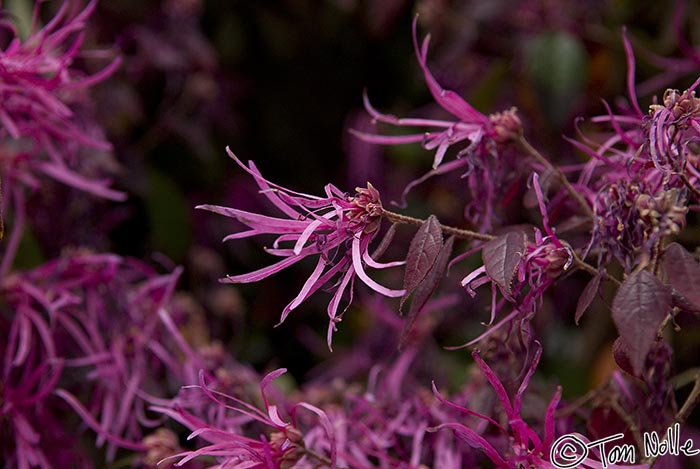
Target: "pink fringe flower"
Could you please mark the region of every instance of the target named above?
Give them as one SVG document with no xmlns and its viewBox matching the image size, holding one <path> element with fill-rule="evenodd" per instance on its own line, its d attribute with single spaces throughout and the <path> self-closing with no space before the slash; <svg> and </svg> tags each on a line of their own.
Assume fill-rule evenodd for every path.
<svg viewBox="0 0 700 469">
<path fill-rule="evenodd" d="M 400 127 L 420 128 L 420 132 L 396 136 L 390 136 L 350 130 L 353 135 L 366 142 L 383 145 L 395 145 L 413 143 L 421 143 L 426 150 L 435 150 L 432 170 L 409 183 L 403 191 L 401 205 L 405 207 L 407 194 L 415 187 L 432 177 L 463 169 L 472 200 L 465 206 L 465 216 L 486 233 L 492 229 L 493 208 L 510 197 L 507 192 L 515 180 L 513 176 L 521 166 L 515 159 L 513 152 L 504 151 L 504 144 L 522 132 L 522 125 L 515 108 L 488 115 L 480 113 L 454 91 L 443 89 L 428 69 L 427 58 L 430 35 L 426 37 L 419 47 L 416 29 L 417 19 L 413 22 L 413 40 L 416 55 L 428 88 L 436 103 L 456 119 L 400 118 L 377 111 L 370 103 L 365 92 L 364 104 L 374 123 L 379 122 Z M 458 146 L 455 160 L 444 162 L 448 148 Z"/>
<path fill-rule="evenodd" d="M 700 99 L 695 96 L 695 90 L 700 84 L 700 77 L 684 92 L 667 89 L 660 104 L 654 99 L 647 113 L 643 112 L 637 98 L 635 83 L 635 59 L 629 39 L 623 33 L 623 39 L 628 65 L 627 82 L 629 106 L 615 113 L 606 103 L 607 115 L 592 118 L 593 123 L 609 125 L 610 129 L 592 138 L 581 135 L 581 141 L 568 140 L 592 158 L 585 164 L 579 177 L 578 186 L 585 190 L 587 198 L 593 201 L 595 224 L 589 250 L 595 244 L 605 246 L 605 258 L 617 257 L 627 272 L 648 262 L 658 241 L 665 236 L 678 234 L 684 225 L 691 199 L 700 200 L 700 156 L 695 149 L 700 138 Z"/>
<path fill-rule="evenodd" d="M 228 395 L 211 388 L 205 381 L 204 374 L 201 372 L 199 385 L 189 387 L 201 389 L 204 397 L 209 399 L 225 410 L 232 411 L 239 416 L 223 428 L 205 422 L 178 405 L 176 400 L 172 407 L 154 407 L 153 410 L 163 413 L 191 430 L 190 439 L 196 437 L 208 443 L 197 450 L 183 452 L 169 457 L 165 460 L 177 458 L 176 466 L 181 466 L 201 456 L 215 457 L 220 463 L 212 467 L 226 467 L 246 469 L 265 468 L 285 469 L 293 467 L 312 467 L 312 462 L 319 463 L 305 454 L 304 436 L 296 426 L 296 412 L 299 407 L 305 409 L 316 415 L 325 431 L 325 439 L 328 457 L 316 456 L 325 462 L 329 462 L 328 466 L 335 468 L 336 453 L 335 434 L 329 419 L 323 411 L 309 404 L 303 402 L 296 405 L 292 413 L 292 422 L 287 422 L 283 419 L 277 406 L 269 402 L 266 390 L 273 380 L 284 374 L 287 370 L 283 368 L 273 371 L 262 378 L 260 385 L 261 395 L 265 412 L 233 396 Z M 261 434 L 258 439 L 248 437 L 236 431 L 235 427 L 247 422 L 257 422 L 274 430 L 268 436 Z"/>
<path fill-rule="evenodd" d="M 285 269 L 308 257 L 318 257 L 316 266 L 299 293 L 283 310 L 280 323 L 284 321 L 290 312 L 334 278 L 339 278 L 335 291 L 327 309 L 330 320 L 327 337 L 328 346 L 331 347 L 332 333 L 342 318 L 342 313 L 338 314 L 339 306 L 344 293 L 349 290 L 351 300 L 354 282 L 356 276 L 373 290 L 387 297 L 400 297 L 406 292 L 385 287 L 369 277 L 365 270 L 365 266 L 379 269 L 402 265 L 403 261 L 384 263 L 377 262 L 369 253 L 370 244 L 377 234 L 381 223 L 382 206 L 378 191 L 369 182 L 366 188 L 357 188 L 355 194 L 351 196 L 331 184 L 325 186 L 325 197 L 321 197 L 295 192 L 272 183 L 265 179 L 252 161 L 246 166 L 227 148 L 229 155 L 254 178 L 262 194 L 284 214 L 284 218 L 267 216 L 232 208 L 210 205 L 203 205 L 196 207 L 236 219 L 251 229 L 227 236 L 223 241 L 267 234 L 278 235 L 271 248 L 265 248 L 268 253 L 283 259 L 251 273 L 229 276 L 220 280 L 225 283 L 249 283 L 259 281 Z"/>
<path fill-rule="evenodd" d="M 452 408 L 456 408 L 465 414 L 475 416 L 495 426 L 501 436 L 506 438 L 509 447 L 507 451 L 501 451 L 485 436 L 461 423 L 444 423 L 428 430 L 435 431 L 445 428 L 452 429 L 457 437 L 472 447 L 481 451 L 491 460 L 495 467 L 502 468 L 534 467 L 541 468 L 555 468 L 549 461 L 549 452 L 555 436 L 555 426 L 554 413 L 561 398 L 562 387 L 558 387 L 546 410 L 544 418 L 544 436 L 540 437 L 530 425 L 525 422 L 521 414 L 524 394 L 538 364 L 542 351 L 541 345 L 536 341 L 535 355 L 527 372 L 513 399 L 510 398 L 504 386 L 494 372 L 484 361 L 476 349 L 472 354 L 477 365 L 494 390 L 507 418 L 508 426 L 505 427 L 489 417 L 456 405 L 444 399 L 433 384 L 433 392 L 438 399 Z"/>
</svg>

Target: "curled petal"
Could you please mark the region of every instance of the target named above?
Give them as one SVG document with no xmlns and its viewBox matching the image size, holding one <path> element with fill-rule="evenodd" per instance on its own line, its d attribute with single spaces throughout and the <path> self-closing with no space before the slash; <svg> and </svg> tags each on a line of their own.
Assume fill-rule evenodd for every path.
<svg viewBox="0 0 700 469">
<path fill-rule="evenodd" d="M 361 242 L 361 238 L 357 237 L 354 237 L 352 243 L 352 253 L 353 265 L 358 276 L 368 286 L 375 291 L 385 296 L 394 298 L 401 297 L 405 294 L 405 290 L 396 290 L 385 287 L 372 280 L 366 273 L 362 265 Z"/>
</svg>

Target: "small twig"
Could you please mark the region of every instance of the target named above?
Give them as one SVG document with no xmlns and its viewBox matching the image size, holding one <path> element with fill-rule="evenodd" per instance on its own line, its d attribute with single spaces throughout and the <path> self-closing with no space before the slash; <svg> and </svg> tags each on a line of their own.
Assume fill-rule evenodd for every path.
<svg viewBox="0 0 700 469">
<path fill-rule="evenodd" d="M 610 400 L 610 406 L 618 415 L 628 427 L 633 436 L 634 439 L 639 448 L 643 448 L 643 438 L 637 425 L 630 415 L 626 413 L 617 400 Z"/>
<path fill-rule="evenodd" d="M 686 400 L 681 408 L 677 413 L 674 419 L 674 424 L 683 424 L 690 415 L 693 410 L 700 402 L 700 370 L 695 374 L 694 386 Z M 648 460 L 650 469 L 654 466 L 657 456 L 654 456 Z M 662 444 L 668 439 L 668 432 L 666 434 L 660 443 Z"/>
<path fill-rule="evenodd" d="M 671 380 L 673 384 L 675 389 L 679 389 L 695 381 L 697 377 L 700 372 L 700 367 L 695 367 L 686 370 L 674 376 Z"/>
<path fill-rule="evenodd" d="M 603 393 L 604 389 L 603 386 L 598 388 L 592 389 L 585 394 L 570 402 L 565 406 L 560 408 L 555 411 L 555 417 L 558 418 L 565 417 L 573 414 L 580 410 L 585 404 L 593 400 L 599 396 Z"/>
<path fill-rule="evenodd" d="M 700 191 L 694 187 L 690 181 L 685 173 L 678 173 L 678 175 L 681 180 L 684 184 L 693 194 L 696 198 L 700 200 Z"/>
<path fill-rule="evenodd" d="M 582 194 L 575 189 L 561 170 L 556 167 L 535 148 L 528 142 L 522 134 L 519 134 L 514 137 L 514 141 L 528 154 L 545 167 L 547 170 L 552 172 L 571 197 L 578 203 L 586 215 L 592 220 L 594 219 L 594 213 L 591 207 Z"/>
<path fill-rule="evenodd" d="M 682 407 L 678 412 L 673 422 L 681 424 L 689 417 L 691 412 L 700 402 L 700 372 L 697 372 L 695 378 L 695 382 L 694 386 L 685 402 Z"/>
<path fill-rule="evenodd" d="M 667 314 L 663 321 L 662 322 L 657 332 L 657 336 L 659 339 L 663 338 L 663 332 L 667 325 L 674 320 L 674 315 L 672 311 L 671 313 Z"/>
<path fill-rule="evenodd" d="M 318 460 L 327 467 L 329 467 L 333 464 L 331 459 L 305 447 L 299 447 L 300 452 Z M 340 469 L 347 469 L 344 467 L 340 467 L 336 466 Z"/>
<path fill-rule="evenodd" d="M 573 265 L 578 268 L 585 271 L 590 274 L 594 276 L 601 274 L 596 268 L 580 259 L 572 249 L 573 257 Z"/>
<path fill-rule="evenodd" d="M 618 288 L 621 284 L 621 282 L 611 275 L 604 269 L 600 271 L 591 265 L 583 261 L 574 254 L 574 265 L 580 269 L 594 276 L 597 275 L 602 275 L 603 280 L 608 280 L 615 284 Z"/>
<path fill-rule="evenodd" d="M 456 236 L 457 238 L 464 239 L 474 239 L 484 241 L 489 241 L 496 238 L 494 236 L 489 234 L 485 234 L 469 230 L 452 227 L 444 225 L 441 225 L 443 233 Z M 422 225 L 425 221 L 425 220 L 412 217 L 389 211 L 384 209 L 381 214 L 389 220 L 395 223 L 408 224 L 418 226 Z"/>
</svg>

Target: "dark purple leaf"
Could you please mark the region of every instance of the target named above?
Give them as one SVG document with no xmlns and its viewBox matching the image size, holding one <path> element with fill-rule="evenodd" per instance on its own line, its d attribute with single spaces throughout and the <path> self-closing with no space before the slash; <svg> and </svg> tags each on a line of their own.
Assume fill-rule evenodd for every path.
<svg viewBox="0 0 700 469">
<path fill-rule="evenodd" d="M 519 231 L 513 231 L 494 239 L 485 244 L 482 251 L 482 257 L 486 271 L 489 277 L 500 286 L 504 296 L 511 297 L 512 293 L 511 285 L 519 264 L 525 252 L 526 244 L 526 238 L 525 234 Z"/>
<path fill-rule="evenodd" d="M 629 350 L 627 346 L 620 336 L 615 341 L 612 348 L 613 357 L 618 366 L 624 371 L 630 375 L 635 376 L 627 350 Z"/>
<path fill-rule="evenodd" d="M 600 286 L 601 280 L 601 275 L 594 275 L 586 286 L 578 300 L 575 315 L 575 323 L 578 325 L 580 319 L 595 298 Z"/>
<path fill-rule="evenodd" d="M 407 318 L 401 337 L 400 344 L 400 348 L 402 348 L 408 335 L 430 297 L 439 285 L 447 269 L 454 242 L 454 236 L 450 236 L 444 244 L 433 266 L 423 280 L 416 289 L 412 299 Z"/>
<path fill-rule="evenodd" d="M 673 307 L 677 307 L 681 310 L 687 312 L 693 313 L 700 314 L 700 307 L 697 306 L 691 303 L 685 296 L 680 294 L 676 289 L 672 289 L 672 303 Z"/>
<path fill-rule="evenodd" d="M 686 299 L 694 309 L 700 309 L 700 266 L 693 256 L 677 243 L 672 243 L 665 250 L 663 261 L 663 266 L 670 286 Z"/>
<path fill-rule="evenodd" d="M 421 226 L 411 242 L 408 252 L 406 263 L 404 282 L 404 288 L 406 292 L 401 300 L 400 307 L 402 307 L 407 298 L 426 276 L 432 267 L 443 245 L 442 232 L 439 222 L 435 216 L 431 215 Z"/>
<path fill-rule="evenodd" d="M 646 271 L 641 271 L 632 274 L 624 281 L 618 290 L 613 301 L 612 316 L 626 349 L 625 351 L 636 375 L 641 374 L 645 360 L 650 348 L 657 336 L 659 328 L 671 307 L 671 293 L 656 276 Z"/>
</svg>

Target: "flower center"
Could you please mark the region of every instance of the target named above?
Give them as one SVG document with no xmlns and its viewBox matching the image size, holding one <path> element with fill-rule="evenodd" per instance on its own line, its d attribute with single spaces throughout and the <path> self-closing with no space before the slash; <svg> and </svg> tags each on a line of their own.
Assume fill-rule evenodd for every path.
<svg viewBox="0 0 700 469">
<path fill-rule="evenodd" d="M 351 205 L 348 214 L 350 220 L 363 225 L 362 229 L 365 233 L 374 232 L 379 228 L 379 224 L 383 210 L 382 204 L 380 199 L 379 192 L 368 182 L 366 188 L 357 187 L 355 195 L 347 198 Z"/>
</svg>

